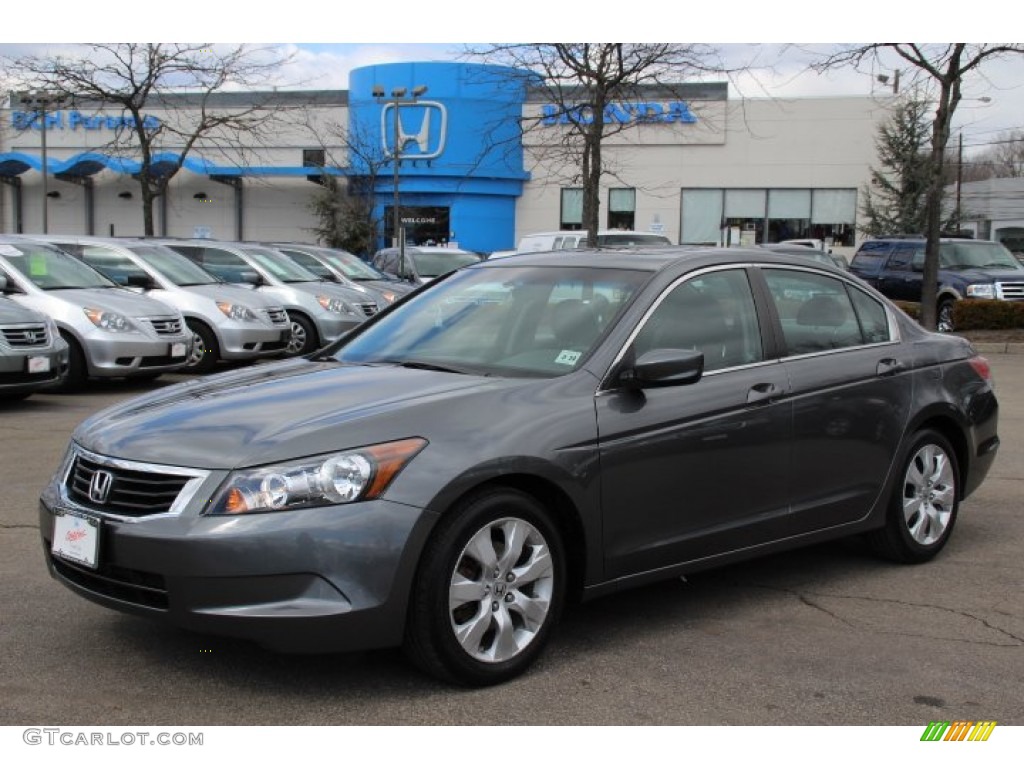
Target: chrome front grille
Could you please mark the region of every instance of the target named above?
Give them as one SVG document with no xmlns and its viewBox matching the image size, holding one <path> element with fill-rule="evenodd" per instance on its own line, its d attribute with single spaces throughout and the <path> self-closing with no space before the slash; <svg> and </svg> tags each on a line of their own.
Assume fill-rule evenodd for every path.
<svg viewBox="0 0 1024 768">
<path fill-rule="evenodd" d="M 285 325 L 288 321 L 287 312 L 282 308 L 271 308 L 263 310 L 265 315 L 272 324 L 279 325 Z"/>
<path fill-rule="evenodd" d="M 128 519 L 178 512 L 208 473 L 201 470 L 186 470 L 107 458 L 85 452 L 77 447 L 65 479 L 64 493 L 71 502 L 94 512 Z"/>
<path fill-rule="evenodd" d="M 33 324 L 31 325 L 6 326 L 0 327 L 0 332 L 8 346 L 14 348 L 23 348 L 46 347 L 49 343 L 49 335 L 45 324 Z"/>
<path fill-rule="evenodd" d="M 182 332 L 182 322 L 179 318 L 167 317 L 155 317 L 153 318 L 143 318 L 143 320 L 149 324 L 158 335 L 165 336 L 180 335 Z"/>
<path fill-rule="evenodd" d="M 378 310 L 377 306 L 374 302 L 359 303 L 358 305 L 365 315 L 369 317 L 375 314 Z"/>
<path fill-rule="evenodd" d="M 997 295 L 1001 296 L 1004 300 L 1024 300 L 1024 282 L 999 282 L 997 285 Z"/>
</svg>

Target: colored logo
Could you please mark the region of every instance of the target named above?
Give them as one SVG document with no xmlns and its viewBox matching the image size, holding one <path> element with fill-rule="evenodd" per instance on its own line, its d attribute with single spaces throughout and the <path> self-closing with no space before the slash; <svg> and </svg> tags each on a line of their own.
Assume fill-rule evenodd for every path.
<svg viewBox="0 0 1024 768">
<path fill-rule="evenodd" d="M 996 725 L 997 721 L 931 721 L 921 736 L 921 741 L 987 741 Z"/>
<path fill-rule="evenodd" d="M 388 156 L 400 159 L 424 160 L 432 159 L 440 156 L 444 150 L 447 138 L 447 111 L 444 105 L 435 101 L 419 101 L 414 104 L 388 103 L 384 104 L 381 114 L 381 134 L 383 147 Z"/>
</svg>

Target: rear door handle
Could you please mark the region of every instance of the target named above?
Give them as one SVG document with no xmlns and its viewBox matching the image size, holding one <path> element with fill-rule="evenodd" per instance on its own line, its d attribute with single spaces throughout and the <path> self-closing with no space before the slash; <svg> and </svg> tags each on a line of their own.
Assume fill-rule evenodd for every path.
<svg viewBox="0 0 1024 768">
<path fill-rule="evenodd" d="M 876 368 L 876 376 L 890 376 L 901 372 L 905 369 L 903 363 L 893 358 L 887 358 L 880 361 L 879 362 Z"/>
</svg>

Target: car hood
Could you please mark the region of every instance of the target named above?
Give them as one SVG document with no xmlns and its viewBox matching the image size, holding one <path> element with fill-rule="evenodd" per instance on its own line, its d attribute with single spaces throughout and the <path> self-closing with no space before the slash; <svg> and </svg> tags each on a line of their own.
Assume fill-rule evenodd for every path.
<svg viewBox="0 0 1024 768">
<path fill-rule="evenodd" d="M 4 298 L 0 298 L 0 323 L 38 323 L 45 322 L 45 316 L 37 311 L 27 308 L 9 299 Z"/>
<path fill-rule="evenodd" d="M 60 289 L 44 291 L 44 295 L 52 299 L 59 299 L 79 306 L 111 311 L 133 317 L 172 316 L 176 315 L 177 311 L 157 300 L 123 288 L 88 288 L 84 289 Z"/>
<path fill-rule="evenodd" d="M 103 455 L 146 462 L 209 469 L 225 469 L 262 464 L 412 436 L 403 420 L 412 410 L 445 408 L 451 401 L 472 391 L 503 386 L 502 380 L 389 366 L 344 365 L 336 362 L 299 359 L 263 365 L 180 384 L 110 407 L 80 425 L 73 439 L 85 448 Z"/>
<path fill-rule="evenodd" d="M 215 283 L 210 284 L 183 286 L 182 288 L 189 292 L 202 295 L 215 301 L 224 300 L 241 303 L 254 308 L 263 308 L 273 306 L 281 306 L 269 297 L 254 290 L 250 287 L 245 287 L 234 284 Z"/>
<path fill-rule="evenodd" d="M 1020 283 L 1024 282 L 1024 270 L 1020 270 L 995 268 L 988 269 L 984 268 L 970 268 L 959 270 L 944 270 L 957 275 L 962 279 L 968 282 L 1015 282 Z"/>
</svg>

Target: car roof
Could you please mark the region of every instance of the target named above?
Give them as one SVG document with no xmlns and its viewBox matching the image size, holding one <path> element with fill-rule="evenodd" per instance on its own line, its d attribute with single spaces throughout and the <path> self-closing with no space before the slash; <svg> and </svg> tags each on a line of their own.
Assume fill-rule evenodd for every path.
<svg viewBox="0 0 1024 768">
<path fill-rule="evenodd" d="M 511 268 L 517 266 L 591 267 L 657 272 L 678 264 L 696 268 L 719 265 L 758 263 L 803 266 L 817 266 L 823 269 L 841 272 L 838 268 L 822 261 L 809 260 L 806 255 L 797 256 L 754 247 L 734 247 L 652 246 L 615 248 L 617 247 L 572 249 L 518 254 L 469 266 L 468 269 L 491 268 Z"/>
</svg>

